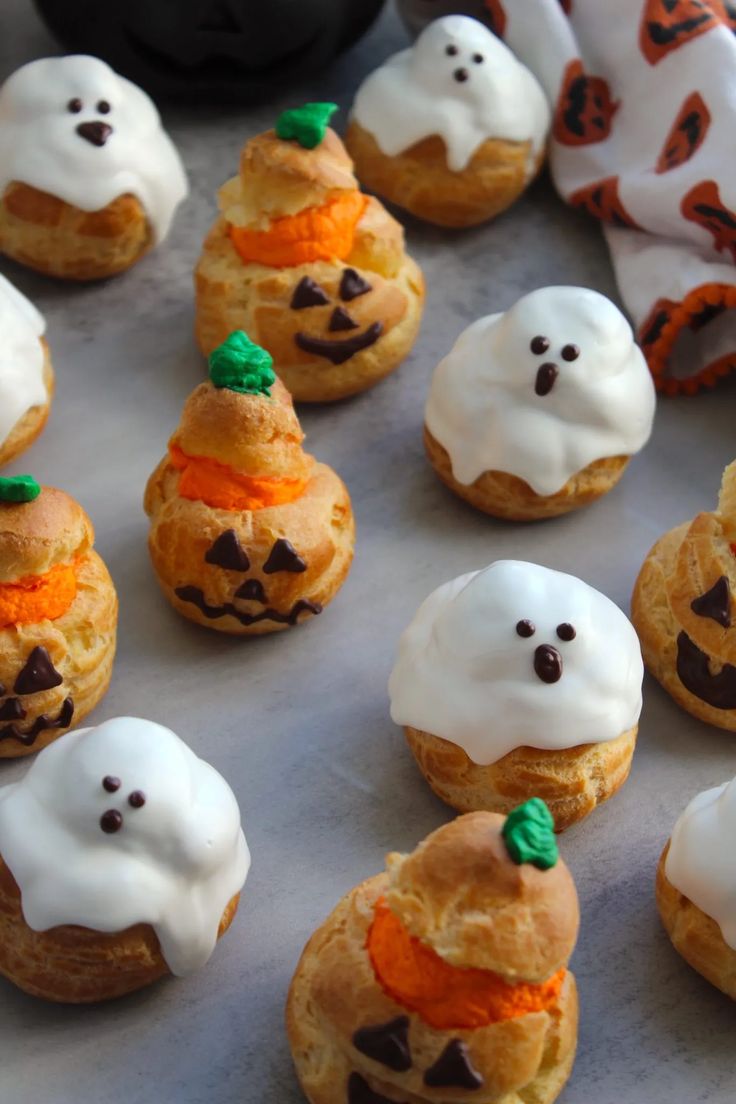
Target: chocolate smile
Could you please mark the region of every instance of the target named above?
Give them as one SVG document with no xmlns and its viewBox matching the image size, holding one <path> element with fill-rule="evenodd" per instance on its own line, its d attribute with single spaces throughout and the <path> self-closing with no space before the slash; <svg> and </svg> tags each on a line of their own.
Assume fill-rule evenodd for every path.
<svg viewBox="0 0 736 1104">
<path fill-rule="evenodd" d="M 64 701 L 56 719 L 50 718 L 48 714 L 41 714 L 27 733 L 23 733 L 16 724 L 5 725 L 0 730 L 0 740 L 9 739 L 14 739 L 27 747 L 31 746 L 42 732 L 51 729 L 68 727 L 71 723 L 74 712 L 73 698 L 67 697 Z M 18 699 L 9 699 L 2 708 L 2 717 L 6 720 L 13 712 L 18 719 L 22 719 L 26 714 Z"/>
<path fill-rule="evenodd" d="M 79 124 L 76 128 L 76 133 L 85 140 L 98 147 L 104 146 L 109 137 L 113 132 L 113 128 L 108 124 L 98 120 Z"/>
<path fill-rule="evenodd" d="M 377 320 L 364 332 L 342 340 L 330 340 L 311 336 L 302 332 L 296 332 L 294 340 L 298 347 L 305 351 L 327 359 L 334 365 L 340 365 L 349 359 L 358 352 L 373 345 L 379 338 L 383 331 L 383 324 Z"/>
<path fill-rule="evenodd" d="M 237 609 L 231 602 L 218 606 L 212 606 L 207 603 L 200 588 L 192 586 L 175 588 L 175 595 L 182 601 L 195 605 L 206 618 L 213 620 L 228 616 L 232 617 L 246 627 L 265 620 L 270 620 L 279 624 L 296 625 L 299 617 L 303 613 L 320 614 L 323 608 L 321 604 L 304 599 L 298 600 L 287 614 L 269 607 L 256 614 L 250 614 Z"/>
<path fill-rule="evenodd" d="M 709 665 L 709 656 L 699 648 L 685 632 L 681 630 L 677 639 L 677 657 L 676 668 L 678 676 L 683 686 L 695 696 L 714 708 L 724 710 L 736 709 L 736 666 L 725 663 L 717 674 L 712 674 Z"/>
</svg>

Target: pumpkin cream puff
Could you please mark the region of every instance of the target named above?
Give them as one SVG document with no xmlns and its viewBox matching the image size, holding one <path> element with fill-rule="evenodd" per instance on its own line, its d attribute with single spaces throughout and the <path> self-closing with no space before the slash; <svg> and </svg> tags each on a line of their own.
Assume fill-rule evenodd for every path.
<svg viewBox="0 0 736 1104">
<path fill-rule="evenodd" d="M 93 548 L 94 533 L 90 520 L 79 504 L 61 490 L 39 486 L 29 475 L 0 479 L 0 758 L 23 756 L 38 751 L 88 714 L 105 694 L 109 685 L 116 642 L 117 596 L 106 566 Z"/>
<path fill-rule="evenodd" d="M 656 899 L 662 922 L 675 948 L 689 964 L 715 986 L 736 1001 L 736 865 L 734 861 L 733 841 L 736 837 L 736 779 L 696 795 L 680 816 L 659 861 L 656 879 Z"/>
<path fill-rule="evenodd" d="M 177 611 L 199 624 L 231 634 L 254 635 L 286 629 L 319 614 L 341 586 L 350 568 L 354 545 L 354 520 L 347 489 L 334 471 L 302 450 L 303 435 L 289 393 L 272 371 L 270 355 L 237 331 L 210 355 L 210 380 L 198 386 L 187 400 L 178 429 L 170 439 L 168 454 L 149 479 L 144 506 L 151 519 L 149 546 L 154 568 L 164 593 Z"/>
<path fill-rule="evenodd" d="M 435 370 L 426 405 L 424 439 L 429 460 L 442 481 L 461 498 L 488 514 L 511 520 L 535 520 L 559 515 L 583 507 L 609 491 L 618 482 L 632 454 L 640 450 L 650 437 L 655 409 L 655 391 L 646 363 L 626 319 L 612 302 L 596 291 L 573 287 L 549 287 L 530 292 L 504 313 L 483 317 L 469 326 Z"/>
<path fill-rule="evenodd" d="M 226 183 L 219 192 L 220 215 L 207 237 L 196 270 L 196 337 L 206 356 L 234 330 L 243 329 L 273 356 L 275 370 L 297 401 L 332 401 L 360 392 L 387 375 L 405 358 L 414 343 L 422 311 L 424 287 L 420 269 L 405 252 L 403 230 L 375 198 L 363 195 L 352 172 L 352 164 L 338 136 L 325 125 L 335 105 L 312 104 L 280 115 L 275 129 L 248 140 L 241 154 L 239 175 Z"/>
<path fill-rule="evenodd" d="M 12 73 L 0 90 L 0 251 L 45 275 L 81 280 L 109 277 L 131 266 L 167 235 L 175 209 L 187 193 L 187 181 L 179 156 L 161 124 L 157 109 L 144 91 L 116 73 L 99 58 L 81 55 L 34 60 Z"/>
<path fill-rule="evenodd" d="M 437 795 L 459 811 L 483 809 L 506 813 L 522 799 L 541 795 L 552 811 L 558 832 L 586 816 L 599 804 L 612 796 L 628 778 L 642 703 L 643 664 L 635 631 L 625 616 L 608 598 L 573 576 L 521 561 L 498 561 L 481 571 L 471 572 L 440 586 L 424 601 L 400 639 L 397 658 L 389 682 L 392 720 L 402 726 L 421 771 Z"/>
<path fill-rule="evenodd" d="M 0 973 L 31 995 L 61 1002 L 84 1003 L 119 997 L 168 975 L 184 976 L 204 965 L 234 917 L 250 861 L 236 800 L 225 780 L 170 730 L 146 720 L 122 717 L 70 733 L 42 752 L 20 782 L 0 788 Z"/>
<path fill-rule="evenodd" d="M 48 347 L 44 337 L 45 321 L 30 301 L 0 274 L 0 330 L 3 342 L 0 352 L 0 466 L 5 465 L 25 451 L 42 432 L 49 414 L 54 387 L 54 375 Z"/>
<path fill-rule="evenodd" d="M 535 176 L 542 164 L 551 115 L 543 90 L 534 75 L 516 59 L 507 46 L 478 21 L 463 15 L 450 15 L 430 23 L 411 47 L 393 56 L 363 82 L 356 96 L 345 141 L 362 184 L 424 220 L 446 227 L 468 227 L 495 217 L 514 202 Z"/>
<path fill-rule="evenodd" d="M 679 705 L 697 718 L 724 729 L 736 731 L 736 638 L 733 596 L 736 583 L 736 461 L 725 468 L 717 508 L 677 527 L 662 536 L 648 553 L 637 579 L 632 599 L 632 620 L 640 636 L 645 665 Z"/>
<path fill-rule="evenodd" d="M 520 1101 L 552 1104 L 570 1075 L 576 1050 L 578 1008 L 575 980 L 568 966 L 578 932 L 578 903 L 573 879 L 557 852 L 551 817 L 543 802 L 535 798 L 505 817 L 484 811 L 467 814 L 433 832 L 410 855 L 388 854 L 385 872 L 369 878 L 348 893 L 308 942 L 293 977 L 287 1004 L 287 1030 L 298 1077 L 309 1104 L 373 1104 L 473 1100 L 480 1104 Z"/>
</svg>

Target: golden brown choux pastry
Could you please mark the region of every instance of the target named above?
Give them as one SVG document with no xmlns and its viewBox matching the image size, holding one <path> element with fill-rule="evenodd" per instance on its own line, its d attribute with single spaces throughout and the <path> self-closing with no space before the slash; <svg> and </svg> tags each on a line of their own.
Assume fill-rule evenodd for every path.
<svg viewBox="0 0 736 1104">
<path fill-rule="evenodd" d="M 656 878 L 656 899 L 662 922 L 675 948 L 689 964 L 715 986 L 736 1001 L 736 873 L 733 862 L 733 841 L 736 830 L 736 780 L 699 794 L 691 801 L 678 820 L 659 860 Z"/>
<path fill-rule="evenodd" d="M 645 666 L 679 704 L 695 717 L 721 728 L 736 731 L 736 634 L 733 630 L 734 612 L 732 595 L 736 586 L 736 461 L 724 470 L 717 510 L 702 514 L 666 533 L 648 553 L 635 584 L 632 600 L 632 620 L 640 637 Z"/>
<path fill-rule="evenodd" d="M 355 163 L 357 176 L 365 186 L 422 219 L 446 227 L 466 227 L 491 219 L 513 203 L 536 175 L 543 161 L 551 114 L 544 94 L 534 75 L 515 59 L 509 48 L 478 21 L 458 14 L 434 20 L 419 36 L 413 47 L 393 56 L 366 79 L 357 92 L 345 143 Z"/>
<path fill-rule="evenodd" d="M 566 969 L 576 941 L 579 920 L 577 896 L 571 875 L 557 853 L 550 814 L 537 799 L 517 809 L 507 818 L 483 811 L 465 815 L 431 833 L 410 855 L 388 854 L 385 872 L 370 878 L 349 892 L 307 943 L 292 981 L 287 1004 L 287 1030 L 297 1074 L 309 1104 L 420 1104 L 471 1099 L 479 1104 L 549 1104 L 557 1098 L 573 1067 L 577 1033 L 577 997 L 574 976 Z"/>
<path fill-rule="evenodd" d="M 29 300 L 4 277 L 0 274 L 0 331 L 2 335 L 2 348 L 0 352 L 0 467 L 8 463 L 27 449 L 43 430 L 49 414 L 54 388 L 54 375 L 48 345 L 44 337 L 45 320 Z"/>
<path fill-rule="evenodd" d="M 421 772 L 437 795 L 462 813 L 480 808 L 507 814 L 520 800 L 541 795 L 551 809 L 558 832 L 586 816 L 618 790 L 627 779 L 636 742 L 643 670 L 638 640 L 628 619 L 608 598 L 577 578 L 532 563 L 506 560 L 442 584 L 422 603 L 400 640 L 389 686 L 392 719 L 402 726 Z"/>
<path fill-rule="evenodd" d="M 162 127 L 155 107 L 147 94 L 97 58 L 81 55 L 34 60 L 11 75 L 0 89 L 0 250 L 20 263 L 50 276 L 79 280 L 105 278 L 127 269 L 167 235 L 174 210 L 187 193 L 186 177 L 177 152 Z"/>
<path fill-rule="evenodd" d="M 275 129 L 250 139 L 242 150 L 239 175 L 222 186 L 218 199 L 221 212 L 205 241 L 196 270 L 196 337 L 206 356 L 235 330 L 243 329 L 272 355 L 276 372 L 297 401 L 332 401 L 360 392 L 390 373 L 406 356 L 414 343 L 422 312 L 424 285 L 419 267 L 405 252 L 402 228 L 375 198 L 360 193 L 350 160 L 338 136 L 325 125 L 334 105 L 313 104 L 281 115 Z"/>
<path fill-rule="evenodd" d="M 302 450 L 303 435 L 288 392 L 271 370 L 271 356 L 237 331 L 210 355 L 210 380 L 198 386 L 187 400 L 178 429 L 170 440 L 168 454 L 149 479 L 144 506 L 151 519 L 149 550 L 162 590 L 177 611 L 195 622 L 230 634 L 253 635 L 285 629 L 319 614 L 341 586 L 351 565 L 354 543 L 354 521 L 347 489 L 334 471 Z"/>
<path fill-rule="evenodd" d="M 37 752 L 87 715 L 101 699 L 109 686 L 115 649 L 117 620 L 117 595 L 105 564 L 92 547 L 94 535 L 90 520 L 79 504 L 61 490 L 39 486 L 29 475 L 0 479 L 0 758 L 17 757 Z"/>
<path fill-rule="evenodd" d="M 237 803 L 226 781 L 167 728 L 138 718 L 118 718 L 68 734 L 40 754 L 21 781 L 0 789 L 0 972 L 28 993 L 54 1001 L 78 1003 L 110 999 L 138 989 L 168 974 L 185 975 L 204 965 L 234 917 L 250 861 Z"/>
</svg>

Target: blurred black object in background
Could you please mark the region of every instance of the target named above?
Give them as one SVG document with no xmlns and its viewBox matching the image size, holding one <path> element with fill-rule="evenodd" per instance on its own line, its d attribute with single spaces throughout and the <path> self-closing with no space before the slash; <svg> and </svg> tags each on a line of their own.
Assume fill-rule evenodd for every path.
<svg viewBox="0 0 736 1104">
<path fill-rule="evenodd" d="M 485 23 L 499 35 L 504 28 L 494 25 L 499 15 L 494 16 L 494 10 L 498 10 L 492 0 L 454 0 L 397 0 L 397 6 L 402 19 L 412 36 L 417 36 L 427 23 L 449 14 L 461 14 L 471 16 Z"/>
</svg>

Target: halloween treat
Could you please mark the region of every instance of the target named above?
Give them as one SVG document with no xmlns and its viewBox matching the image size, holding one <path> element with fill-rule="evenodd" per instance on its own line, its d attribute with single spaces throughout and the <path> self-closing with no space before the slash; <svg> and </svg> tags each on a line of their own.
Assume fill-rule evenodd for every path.
<svg viewBox="0 0 736 1104">
<path fill-rule="evenodd" d="M 164 593 L 176 610 L 195 622 L 230 634 L 253 635 L 285 629 L 319 614 L 341 586 L 349 570 L 354 547 L 354 521 L 347 489 L 334 471 L 302 450 L 303 435 L 290 396 L 271 369 L 271 356 L 238 331 L 210 355 L 210 380 L 198 386 L 187 400 L 178 429 L 169 442 L 169 452 L 148 481 L 144 506 L 151 519 L 149 547 L 156 574 Z"/>
<path fill-rule="evenodd" d="M 83 55 L 34 60 L 13 73 L 0 89 L 0 250 L 19 262 L 48 275 L 81 280 L 111 276 L 129 267 L 166 236 L 176 207 L 187 194 L 187 182 L 181 162 L 148 95 L 97 58 Z"/>
<path fill-rule="evenodd" d="M 350 160 L 339 138 L 326 124 L 335 105 L 315 103 L 281 114 L 274 129 L 248 140 L 241 154 L 239 174 L 219 190 L 220 215 L 206 238 L 196 272 L 196 338 L 206 356 L 234 330 L 243 329 L 272 355 L 276 372 L 297 401 L 331 401 L 362 391 L 389 373 L 405 358 L 414 343 L 421 316 L 424 288 L 421 270 L 405 252 L 402 228 L 375 199 L 359 191 Z"/>
<path fill-rule="evenodd" d="M 656 898 L 662 922 L 675 948 L 691 966 L 730 997 L 736 1001 L 736 862 L 734 858 L 733 841 L 736 836 L 736 779 L 696 795 L 680 816 L 659 861 L 656 880 Z"/>
<path fill-rule="evenodd" d="M 583 818 L 620 788 L 628 777 L 642 702 L 643 668 L 637 636 L 625 615 L 606 597 L 577 578 L 530 563 L 506 560 L 443 584 L 424 601 L 400 639 L 397 658 L 389 680 L 392 720 L 404 728 L 409 745 L 429 785 L 442 799 L 460 811 L 483 809 L 507 813 L 517 802 L 533 795 L 542 796 L 552 811 L 558 831 Z"/>
<path fill-rule="evenodd" d="M 481 318 L 466 329 L 434 372 L 425 412 L 425 445 L 431 463 L 444 483 L 474 507 L 501 518 L 531 520 L 555 516 L 585 506 L 614 487 L 632 455 L 645 445 L 651 432 L 655 406 L 654 388 L 643 356 L 622 313 L 603 295 L 585 288 L 549 287 L 530 292 L 504 313 Z"/>
<path fill-rule="evenodd" d="M 107 568 L 92 546 L 94 537 L 91 522 L 79 504 L 61 490 L 39 486 L 31 476 L 0 478 L 0 758 L 23 756 L 39 750 L 85 717 L 108 690 L 116 642 L 117 596 Z"/>
<path fill-rule="evenodd" d="M 577 897 L 572 877 L 558 854 L 550 816 L 543 802 L 534 798 L 506 818 L 487 812 L 470 813 L 434 831 L 410 855 L 388 854 L 385 872 L 369 878 L 349 892 L 307 943 L 293 979 L 287 1005 L 287 1029 L 297 1074 L 309 1104 L 424 1104 L 472 1099 L 479 1104 L 552 1104 L 573 1068 L 577 1031 L 577 997 L 574 977 L 567 968 L 576 940 L 579 919 Z"/>
<path fill-rule="evenodd" d="M 498 215 L 517 199 L 541 166 L 551 114 L 538 80 L 485 25 L 466 16 L 453 15 L 436 20 L 422 32 L 414 46 L 395 55 L 366 79 L 357 92 L 345 141 L 362 184 L 421 218 L 443 226 L 462 227 L 476 224 Z"/>
<path fill-rule="evenodd" d="M 0 789 L 0 972 L 28 993 L 56 1001 L 80 1003 L 119 997 L 169 974 L 184 976 L 203 966 L 234 916 L 250 860 L 235 796 L 223 778 L 168 729 L 143 719 L 122 717 L 68 734 L 40 754 L 21 781 Z"/>
<path fill-rule="evenodd" d="M 724 470 L 717 510 L 702 514 L 666 533 L 650 550 L 639 573 L 632 599 L 632 620 L 640 636 L 644 661 L 649 671 L 682 707 L 697 718 L 719 727 L 736 732 L 736 643 L 732 594 L 736 585 L 736 461 Z"/>
<path fill-rule="evenodd" d="M 0 330 L 3 342 L 0 352 L 0 466 L 10 462 L 28 448 L 43 430 L 49 413 L 54 386 L 54 376 L 48 346 L 44 338 L 45 321 L 30 301 L 0 274 Z"/>
</svg>

